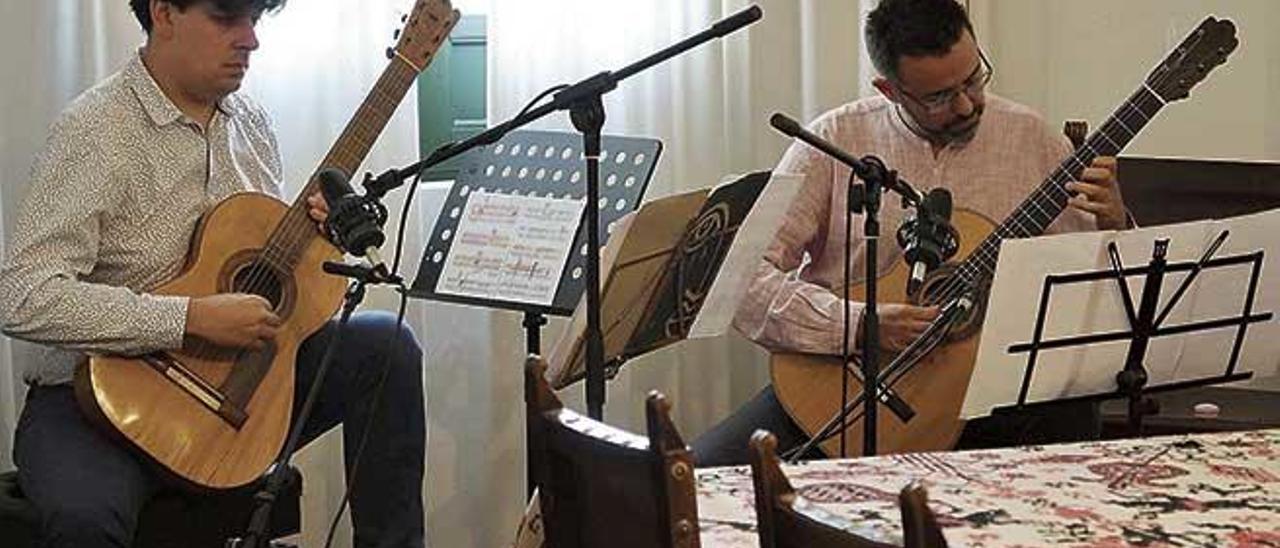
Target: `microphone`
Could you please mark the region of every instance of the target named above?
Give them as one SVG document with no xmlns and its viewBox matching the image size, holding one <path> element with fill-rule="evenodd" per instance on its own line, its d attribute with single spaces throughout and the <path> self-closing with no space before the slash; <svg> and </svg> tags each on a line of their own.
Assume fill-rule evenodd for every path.
<svg viewBox="0 0 1280 548">
<path fill-rule="evenodd" d="M 919 291 L 929 270 L 936 268 L 956 253 L 958 249 L 958 234 L 949 222 L 952 210 L 952 198 L 950 192 L 943 188 L 934 188 L 922 200 L 915 215 L 906 219 L 897 232 L 898 243 L 904 250 L 904 258 L 911 267 L 911 272 L 907 287 L 907 295 L 914 295 Z"/>
<path fill-rule="evenodd" d="M 763 15 L 761 8 L 757 5 L 753 5 L 713 25 L 711 33 L 717 37 L 723 37 L 740 29 L 761 19 Z"/>
<path fill-rule="evenodd" d="M 803 128 L 800 123 L 781 113 L 774 113 L 770 119 L 770 125 L 783 134 L 801 141 L 825 153 L 851 169 L 855 175 L 864 180 L 876 176 L 875 168 L 865 161 L 854 157 L 822 137 Z M 891 181 L 887 181 L 886 189 L 895 191 L 902 196 L 907 203 L 920 203 L 921 197 L 917 191 L 903 180 L 893 177 Z"/>
<path fill-rule="evenodd" d="M 864 173 L 869 169 L 864 162 L 858 159 L 821 137 L 805 129 L 795 120 L 781 113 L 773 113 L 769 123 L 776 129 L 785 135 L 798 139 L 832 157 L 851 168 L 860 177 L 864 177 Z"/>
<path fill-rule="evenodd" d="M 381 227 L 388 217 L 385 207 L 374 199 L 357 195 L 349 184 L 345 173 L 335 168 L 326 168 L 317 174 L 320 189 L 329 207 L 329 213 L 324 222 L 324 226 L 331 240 L 342 250 L 353 255 L 367 257 L 374 268 L 385 274 L 389 272 L 377 249 L 386 241 Z"/>
</svg>

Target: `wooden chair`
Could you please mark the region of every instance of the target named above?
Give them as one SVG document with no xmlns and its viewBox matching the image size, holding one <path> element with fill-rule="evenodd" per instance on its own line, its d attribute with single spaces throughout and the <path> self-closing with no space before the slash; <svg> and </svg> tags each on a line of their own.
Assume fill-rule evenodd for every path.
<svg viewBox="0 0 1280 548">
<path fill-rule="evenodd" d="M 777 438 L 767 431 L 759 430 L 752 436 L 750 453 L 754 487 L 758 534 L 762 548 L 898 548 L 894 545 L 873 540 L 873 534 L 816 506 L 799 496 L 784 474 L 777 454 Z M 927 506 L 927 494 L 921 485 L 913 484 L 904 488 L 900 494 L 899 499 L 903 523 L 904 543 L 905 548 L 943 548 L 947 546 L 933 513 Z"/>
<path fill-rule="evenodd" d="M 914 483 L 905 487 L 899 494 L 899 502 L 903 525 L 904 544 L 905 548 L 944 548 L 948 546 L 934 513 L 928 506 L 928 499 L 927 492 L 923 485 Z"/>
<path fill-rule="evenodd" d="M 670 404 L 658 392 L 651 392 L 646 401 L 648 439 L 620 430 L 565 409 L 545 380 L 546 362 L 533 356 L 526 362 L 526 396 L 530 468 L 538 489 L 546 546 L 558 548 L 632 547 L 699 548 L 693 457 L 669 418 Z"/>
</svg>

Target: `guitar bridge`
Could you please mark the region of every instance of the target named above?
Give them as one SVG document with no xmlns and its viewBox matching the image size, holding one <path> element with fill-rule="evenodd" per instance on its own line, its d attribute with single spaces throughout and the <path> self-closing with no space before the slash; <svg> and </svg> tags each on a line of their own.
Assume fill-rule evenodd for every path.
<svg viewBox="0 0 1280 548">
<path fill-rule="evenodd" d="M 223 394 L 199 376 L 191 372 L 181 361 L 166 353 L 149 354 L 141 359 L 179 388 L 199 402 L 234 428 L 239 429 L 247 419 L 246 413 L 241 409 L 229 404 Z"/>
</svg>

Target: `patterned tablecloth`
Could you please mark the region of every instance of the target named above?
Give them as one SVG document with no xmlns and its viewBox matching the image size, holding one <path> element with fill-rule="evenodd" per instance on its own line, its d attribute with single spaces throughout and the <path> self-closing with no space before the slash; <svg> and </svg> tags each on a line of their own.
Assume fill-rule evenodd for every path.
<svg viewBox="0 0 1280 548">
<path fill-rule="evenodd" d="M 833 513 L 876 532 L 880 540 L 901 543 L 900 515 L 895 502 L 899 490 L 913 480 L 923 481 L 950 546 L 995 547 L 1059 545 L 1083 546 L 1280 547 L 1280 430 L 1260 431 L 1028 447 L 994 450 L 885 456 L 866 459 L 821 461 L 785 467 L 786 474 L 800 495 Z M 699 472 L 698 503 L 703 547 L 758 547 L 750 468 L 707 468 Z"/>
</svg>

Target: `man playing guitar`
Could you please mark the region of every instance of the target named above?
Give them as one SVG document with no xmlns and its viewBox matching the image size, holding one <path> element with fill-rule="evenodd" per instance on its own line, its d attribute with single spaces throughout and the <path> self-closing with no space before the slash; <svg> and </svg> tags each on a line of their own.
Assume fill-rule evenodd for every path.
<svg viewBox="0 0 1280 548">
<path fill-rule="evenodd" d="M 957 203 L 997 220 L 1008 214 L 1071 150 L 1065 139 L 1049 129 L 1042 118 L 1026 107 L 984 91 L 994 71 L 976 42 L 967 13 L 955 0 L 883 0 L 867 17 L 865 38 L 870 57 L 881 76 L 873 82 L 881 96 L 859 100 L 826 113 L 811 124 L 809 129 L 854 155 L 875 154 L 923 191 L 935 187 L 949 188 Z M 789 148 L 775 171 L 802 174 L 805 181 L 779 233 L 764 257 L 735 320 L 735 328 L 770 350 L 839 356 L 842 343 L 844 230 L 848 169 L 801 142 Z M 766 428 L 778 435 L 780 451 L 803 444 L 808 436 L 786 415 L 771 385 L 733 415 L 693 443 L 700 467 L 745 463 L 747 443 L 755 428 Z M 1129 221 L 1116 179 L 1114 158 L 1100 158 L 1066 189 L 1077 194 L 1047 232 L 1121 229 Z M 961 445 L 988 445 L 1012 438 L 1022 441 L 1064 441 L 1097 435 L 1097 408 L 1053 410 L 1062 420 L 973 421 Z M 901 351 L 925 330 L 940 310 L 903 304 L 880 304 L 880 346 L 887 352 Z M 861 221 L 853 222 L 853 272 L 864 272 Z M 882 272 L 900 259 L 902 250 L 881 244 L 878 260 Z M 903 213 L 887 206 L 881 212 L 883 226 L 898 227 Z M 851 302 L 852 318 L 860 317 L 863 303 Z M 861 332 L 853 321 L 851 337 Z M 1034 429 L 1036 437 L 1023 435 Z"/>
<path fill-rule="evenodd" d="M 280 194 L 283 174 L 274 129 L 262 108 L 238 91 L 258 42 L 254 29 L 261 14 L 280 8 L 284 0 L 130 0 L 130 5 L 147 35 L 147 42 L 122 70 L 82 94 L 61 114 L 37 163 L 0 278 L 4 333 L 41 344 L 39 358 L 25 366 L 24 377 L 31 388 L 16 432 L 14 455 L 23 492 L 42 512 L 42 546 L 87 548 L 131 545 L 140 509 L 162 486 L 162 474 L 126 446 L 89 425 L 70 388 L 74 370 L 92 354 L 136 355 L 179 349 L 198 341 L 226 348 L 259 349 L 274 339 L 281 321 L 267 300 L 256 295 L 228 293 L 193 298 L 147 293 L 182 270 L 198 219 L 223 198 L 242 191 Z M 422 476 L 425 445 L 421 352 L 412 333 L 398 327 L 392 314 L 367 313 L 354 316 L 342 340 L 367 342 L 341 344 L 303 437 L 309 441 L 343 421 L 348 469 L 367 426 L 371 429 L 351 501 L 358 546 L 423 546 Z M 332 322 L 304 342 L 297 353 L 294 413 L 301 404 L 335 326 Z M 393 363 L 380 400 L 371 394 L 388 352 Z M 319 194 L 308 197 L 313 220 L 323 220 L 328 208 Z"/>
</svg>

